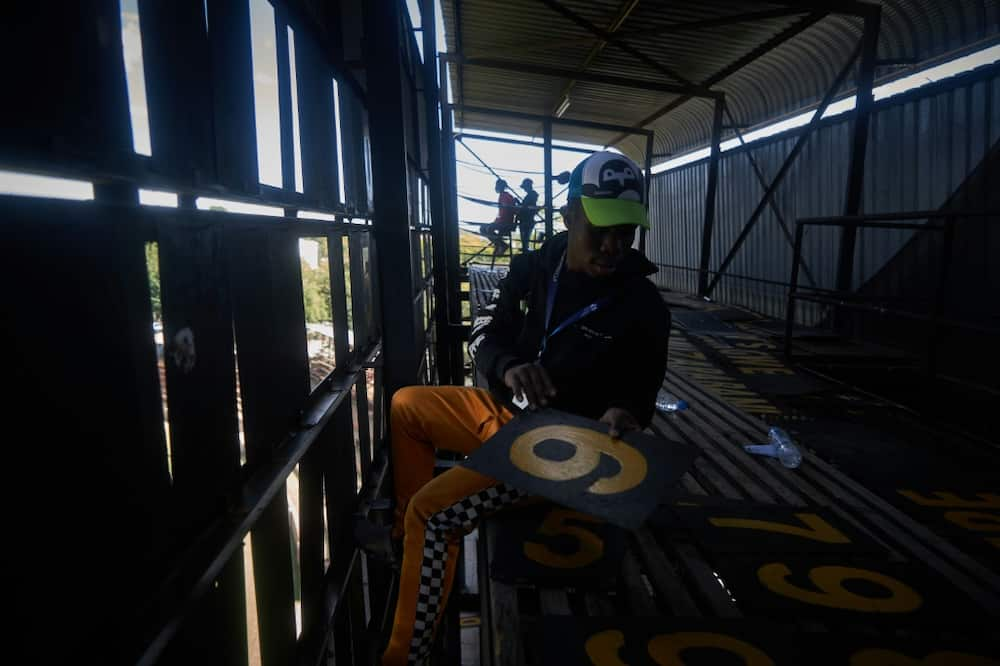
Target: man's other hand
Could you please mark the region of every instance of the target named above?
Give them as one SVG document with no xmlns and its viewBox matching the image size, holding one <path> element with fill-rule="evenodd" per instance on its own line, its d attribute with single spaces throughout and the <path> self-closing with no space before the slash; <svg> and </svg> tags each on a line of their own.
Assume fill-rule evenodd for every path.
<svg viewBox="0 0 1000 666">
<path fill-rule="evenodd" d="M 620 438 L 623 433 L 640 430 L 638 423 L 631 413 L 624 409 L 616 407 L 610 407 L 599 420 L 604 423 L 610 426 L 608 435 L 614 438 Z"/>
<path fill-rule="evenodd" d="M 531 408 L 539 407 L 547 405 L 550 398 L 556 396 L 556 390 L 547 371 L 539 363 L 526 363 L 509 367 L 504 374 L 504 384 L 512 390 L 515 396 L 522 395 L 527 401 Z"/>
</svg>

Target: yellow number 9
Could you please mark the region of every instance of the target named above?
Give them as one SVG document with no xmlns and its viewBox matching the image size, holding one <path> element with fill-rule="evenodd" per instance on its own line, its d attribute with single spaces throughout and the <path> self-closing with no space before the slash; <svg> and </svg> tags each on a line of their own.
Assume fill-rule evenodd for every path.
<svg viewBox="0 0 1000 666">
<path fill-rule="evenodd" d="M 647 477 L 647 460 L 638 450 L 621 440 L 612 439 L 608 435 L 580 427 L 556 425 L 550 425 L 533 429 L 521 435 L 513 442 L 510 452 L 510 460 L 518 469 L 535 477 L 555 481 L 566 481 L 581 478 L 592 472 L 599 465 L 601 453 L 614 458 L 620 465 L 620 471 L 612 476 L 600 478 L 588 487 L 587 491 L 596 494 L 608 494 L 621 493 L 637 486 Z M 567 443 L 574 447 L 573 457 L 563 461 L 548 460 L 535 454 L 535 447 L 545 440 L 555 440 Z"/>
<path fill-rule="evenodd" d="M 805 590 L 785 580 L 792 572 L 785 564 L 771 563 L 758 568 L 758 578 L 764 586 L 775 593 L 813 605 L 866 612 L 891 613 L 902 613 L 914 611 L 922 606 L 922 598 L 916 591 L 896 579 L 874 571 L 842 566 L 818 566 L 809 571 L 809 579 L 821 591 Z M 889 591 L 892 595 L 884 599 L 863 596 L 850 591 L 843 587 L 843 582 L 852 579 L 869 581 Z"/>
</svg>

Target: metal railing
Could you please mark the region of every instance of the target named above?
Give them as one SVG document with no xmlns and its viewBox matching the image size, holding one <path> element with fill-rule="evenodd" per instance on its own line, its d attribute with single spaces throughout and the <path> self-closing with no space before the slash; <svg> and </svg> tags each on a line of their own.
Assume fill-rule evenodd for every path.
<svg viewBox="0 0 1000 666">
<path fill-rule="evenodd" d="M 786 310 L 783 348 L 786 357 L 792 357 L 792 338 L 797 302 L 804 301 L 834 306 L 841 311 L 852 310 L 927 322 L 926 366 L 932 376 L 936 371 L 936 359 L 941 330 L 945 328 L 957 328 L 990 333 L 1000 332 L 1000 328 L 969 321 L 944 317 L 945 304 L 953 260 L 955 226 L 958 220 L 1000 218 L 1000 212 L 982 211 L 914 211 L 906 212 L 851 216 L 814 217 L 797 220 Z M 885 298 L 867 296 L 858 292 L 816 287 L 800 287 L 798 280 L 803 258 L 802 249 L 805 230 L 809 227 L 837 227 L 855 232 L 860 229 L 908 230 L 941 234 L 940 263 L 929 303 L 929 311 L 922 312 L 896 307 Z M 925 224 L 911 220 L 928 220 Z M 838 277 L 838 284 L 844 283 Z"/>
</svg>

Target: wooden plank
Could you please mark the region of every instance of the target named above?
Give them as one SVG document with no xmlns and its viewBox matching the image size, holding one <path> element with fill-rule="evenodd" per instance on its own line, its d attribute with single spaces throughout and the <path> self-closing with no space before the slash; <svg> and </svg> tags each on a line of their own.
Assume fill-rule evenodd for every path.
<svg viewBox="0 0 1000 666">
<path fill-rule="evenodd" d="M 296 427 L 299 411 L 310 391 L 297 237 L 285 230 L 243 230 L 229 229 L 226 236 L 233 303 L 248 467 L 267 460 L 292 428 Z M 262 660 L 265 665 L 289 663 L 294 656 L 295 630 L 290 533 L 286 494 L 281 491 L 254 527 L 252 539 Z"/>
<path fill-rule="evenodd" d="M 903 549 L 912 551 L 913 558 L 936 568 L 943 576 L 956 576 L 960 588 L 988 608 L 999 608 L 995 591 L 1000 589 L 997 576 L 974 560 L 862 486 L 809 452 L 804 452 L 804 463 L 791 478 L 804 477 L 813 483 L 833 490 L 840 484 L 841 491 L 835 496 L 838 501 L 847 503 L 860 512 L 882 532 L 897 542 Z M 763 425 L 730 405 L 718 401 L 719 408 L 726 412 L 736 421 L 752 429 L 762 429 Z M 979 581 L 985 582 L 991 592 L 981 590 L 982 584 L 974 582 L 956 570 L 956 565 L 963 568 Z M 944 559 L 934 554 L 927 546 L 935 547 Z"/>
<path fill-rule="evenodd" d="M 674 615 L 681 617 L 699 617 L 701 613 L 671 564 L 664 555 L 649 529 L 645 527 L 634 532 L 636 551 L 642 563 L 643 571 L 652 584 L 659 598 L 670 607 Z"/>
<path fill-rule="evenodd" d="M 650 594 L 643 579 L 639 564 L 635 555 L 630 547 L 623 560 L 621 574 L 626 593 L 631 614 L 638 616 L 654 616 L 659 614 L 655 600 Z"/>
<path fill-rule="evenodd" d="M 489 587 L 488 602 L 488 614 L 491 653 L 489 662 L 495 666 L 521 666 L 524 662 L 523 646 L 521 640 L 520 614 L 518 609 L 517 594 L 513 586 L 494 581 L 487 576 L 480 578 L 481 587 Z M 490 523 L 486 521 L 485 530 L 481 529 L 481 539 L 485 537 L 484 541 L 488 562 L 492 560 L 495 547 L 496 531 Z"/>
<path fill-rule="evenodd" d="M 220 227 L 188 226 L 169 219 L 158 228 L 158 248 L 161 298 L 164 324 L 164 361 L 168 392 L 171 457 L 174 485 L 173 532 L 182 543 L 190 540 L 226 510 L 226 497 L 240 481 L 240 453 L 236 407 L 234 347 L 231 306 L 222 233 Z M 198 610 L 171 645 L 165 663 L 190 661 L 195 654 L 219 664 L 241 664 L 247 662 L 246 611 L 242 556 L 233 558 Z"/>
<path fill-rule="evenodd" d="M 705 598 L 715 615 L 725 618 L 743 617 L 741 613 L 721 585 L 711 566 L 703 560 L 693 545 L 685 544 L 677 544 L 675 550 L 679 559 L 688 573 L 697 585 L 698 592 Z"/>
<path fill-rule="evenodd" d="M 567 592 L 564 588 L 550 588 L 547 587 L 538 589 L 541 610 L 544 615 L 572 615 Z"/>
<path fill-rule="evenodd" d="M 678 422 L 685 417 L 681 414 L 679 419 L 665 418 L 659 414 L 655 414 L 652 423 L 667 437 L 679 435 L 686 441 L 695 444 L 712 463 L 726 474 L 745 493 L 756 502 L 774 503 L 774 495 L 766 491 L 750 477 L 737 468 L 735 464 L 719 451 L 717 446 L 694 428 L 682 428 Z"/>
<path fill-rule="evenodd" d="M 255 195 L 259 191 L 256 126 L 254 113 L 253 73 L 249 3 L 245 0 L 206 0 L 208 16 L 211 63 L 215 161 L 218 183 L 232 191 Z"/>
<path fill-rule="evenodd" d="M 759 458 L 747 455 L 739 444 L 748 443 L 745 436 L 723 423 L 710 420 L 711 413 L 697 408 L 678 413 L 676 418 L 663 417 L 683 431 L 690 432 L 696 443 L 700 441 L 722 455 L 718 462 L 736 480 L 747 479 L 743 484 L 749 492 L 751 483 L 774 495 L 776 499 L 792 505 L 804 506 L 808 503 L 789 485 L 770 472 L 769 467 Z"/>
<path fill-rule="evenodd" d="M 202 186 L 215 182 L 215 157 L 213 153 L 212 92 L 211 68 L 204 65 L 211 60 L 206 27 L 205 6 L 203 0 L 138 0 L 143 60 L 153 167 L 157 172 L 169 176 L 177 183 L 192 186 Z"/>
</svg>

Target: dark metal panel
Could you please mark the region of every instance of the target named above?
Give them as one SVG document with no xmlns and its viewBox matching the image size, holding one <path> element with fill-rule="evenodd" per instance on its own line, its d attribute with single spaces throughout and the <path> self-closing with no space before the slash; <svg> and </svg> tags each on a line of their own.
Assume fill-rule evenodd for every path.
<svg viewBox="0 0 1000 666">
<path fill-rule="evenodd" d="M 119 2 L 115 0 L 87 0 L 58 6 L 58 11 L 43 3 L 8 3 L 3 21 L 10 29 L 4 31 L 5 60 L 11 64 L 5 84 L 0 140 L 3 147 L 2 163 L 9 166 L 43 165 L 58 169 L 70 163 L 102 167 L 117 166 L 132 160 L 132 143 L 122 48 Z"/>
<path fill-rule="evenodd" d="M 173 535 L 179 544 L 189 543 L 226 508 L 225 499 L 240 482 L 240 457 L 236 408 L 233 322 L 221 228 L 183 225 L 169 222 L 159 225 L 158 238 L 161 295 L 164 323 L 164 360 L 168 391 L 173 492 Z M 183 663 L 197 657 L 221 664 L 245 664 L 247 659 L 246 612 L 242 556 L 233 557 L 220 578 L 167 651 L 166 663 Z"/>
<path fill-rule="evenodd" d="M 249 3 L 243 0 L 207 0 L 211 64 L 216 170 L 218 183 L 237 192 L 253 194 L 259 190 L 254 107 Z"/>
<path fill-rule="evenodd" d="M 160 173 L 173 177 L 179 182 L 199 186 L 215 182 L 215 167 L 213 151 L 212 94 L 211 68 L 206 68 L 210 51 L 206 32 L 205 7 L 202 0 L 138 0 L 153 168 Z"/>
<path fill-rule="evenodd" d="M 942 86 L 943 91 L 925 90 L 905 99 L 878 104 L 872 118 L 864 192 L 866 213 L 940 208 L 966 177 L 965 167 L 976 168 L 987 149 L 998 140 L 998 105 L 991 100 L 1000 98 L 1000 77 L 995 73 L 985 81 L 973 77 L 960 87 Z M 775 196 L 786 220 L 842 213 L 850 132 L 849 115 L 824 121 Z M 698 233 L 706 183 L 706 160 L 653 177 L 652 228 L 647 247 L 658 263 L 683 265 L 697 270 Z M 762 192 L 741 148 L 722 153 L 715 244 L 711 266 L 715 268 Z M 786 283 L 790 269 L 791 252 L 771 211 L 767 211 L 730 268 L 734 274 Z M 854 284 L 865 284 L 910 240 L 912 230 L 859 234 L 854 270 Z M 784 317 L 784 294 L 782 288 L 732 277 L 720 280 L 715 299 L 752 308 L 771 316 Z M 829 228 L 810 228 L 803 237 L 804 255 L 818 286 L 835 287 L 837 232 Z M 795 141 L 795 133 L 756 143 L 748 147 L 766 177 L 771 178 Z M 694 293 L 690 271 L 662 268 L 655 280 L 662 286 Z M 802 302 L 797 306 L 801 323 L 816 323 L 824 314 L 825 306 Z M 984 206 L 982 198 L 968 200 L 972 207 Z M 974 90 L 969 102 L 967 89 Z M 956 247 L 962 242 L 958 233 Z"/>
<path fill-rule="evenodd" d="M 60 634 L 82 658 L 114 655 L 113 661 L 130 658 L 131 645 L 112 639 L 113 629 L 122 627 L 121 609 L 137 608 L 164 572 L 169 538 L 167 512 L 169 481 L 143 239 L 136 217 L 113 207 L 0 196 L 0 288 L 5 346 L 9 351 L 2 382 L 5 405 L 6 466 L 12 479 L 9 531 L 13 540 L 7 550 L 7 566 L 15 573 L 8 601 L 26 619 L 13 637 L 14 654 L 40 654 L 40 646 L 51 645 L 54 612 L 74 617 L 60 626 Z M 64 572 L 69 561 L 82 575 L 73 576 L 73 593 L 67 596 Z"/>
<path fill-rule="evenodd" d="M 233 302 L 248 467 L 254 467 L 267 461 L 297 422 L 298 412 L 309 392 L 309 383 L 298 240 L 294 235 L 283 229 L 241 231 L 230 229 L 226 237 Z M 285 493 L 279 492 L 255 526 L 252 539 L 262 658 L 264 664 L 288 664 L 294 655 L 295 629 L 288 508 Z"/>
<path fill-rule="evenodd" d="M 392 271 L 383 271 L 379 278 L 379 298 L 384 312 L 398 313 L 411 312 L 414 289 L 411 272 L 410 225 L 406 183 L 407 171 L 401 97 L 402 81 L 400 57 L 399 4 L 390 0 L 378 0 L 365 5 L 366 62 L 369 75 L 369 119 L 371 130 L 373 195 L 379 206 L 374 213 L 374 233 L 378 244 L 379 266 L 392 266 Z M 413 320 L 409 317 L 394 317 L 383 330 L 383 347 L 386 396 L 391 396 L 398 388 L 412 384 L 416 380 L 421 350 L 416 345 L 416 333 Z"/>
<path fill-rule="evenodd" d="M 297 39 L 295 45 L 297 69 L 298 109 L 300 124 L 301 150 L 304 192 L 307 197 L 325 207 L 334 207 L 338 204 L 337 193 L 338 174 L 332 77 L 332 72 L 326 64 L 321 50 L 313 39 Z"/>
</svg>

